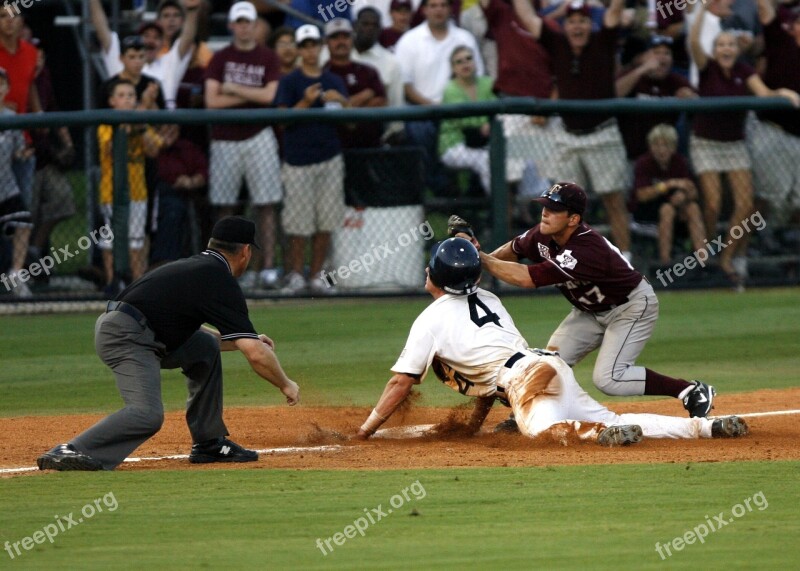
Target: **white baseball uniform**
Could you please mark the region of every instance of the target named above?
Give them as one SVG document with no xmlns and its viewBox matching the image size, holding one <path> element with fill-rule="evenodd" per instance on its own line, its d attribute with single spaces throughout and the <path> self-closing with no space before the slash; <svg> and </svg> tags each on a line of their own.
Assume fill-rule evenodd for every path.
<svg viewBox="0 0 800 571">
<path fill-rule="evenodd" d="M 477 397 L 496 396 L 511 405 L 521 431 L 528 436 L 534 436 L 556 425 L 580 438 L 594 440 L 605 426 L 634 424 L 641 426 L 644 436 L 654 438 L 688 438 L 711 437 L 711 420 L 704 418 L 685 418 L 648 414 L 615 414 L 590 397 L 578 384 L 570 367 L 555 354 L 530 348 L 501 302 L 494 294 L 479 288 L 476 293 L 468 295 L 446 294 L 437 299 L 420 314 L 413 324 L 403 352 L 391 369 L 394 373 L 402 373 L 423 378 L 431 365 L 442 382 L 464 395 Z"/>
</svg>

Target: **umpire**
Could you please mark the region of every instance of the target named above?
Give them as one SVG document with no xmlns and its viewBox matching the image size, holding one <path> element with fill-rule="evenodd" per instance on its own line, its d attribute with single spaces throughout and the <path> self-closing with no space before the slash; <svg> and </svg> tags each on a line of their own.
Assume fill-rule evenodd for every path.
<svg viewBox="0 0 800 571">
<path fill-rule="evenodd" d="M 101 359 L 114 373 L 125 407 L 102 420 L 67 443 L 59 445 L 38 458 L 37 463 L 41 470 L 112 470 L 139 446 L 160 430 L 164 419 L 160 369 L 180 368 L 187 379 L 188 393 L 186 420 L 194 442 L 189 459 L 193 463 L 256 461 L 259 456 L 227 439 L 228 431 L 222 419 L 222 373 L 220 352 L 237 349 L 243 353 L 256 373 L 277 387 L 285 395 L 289 406 L 299 403 L 299 387 L 284 372 L 275 354 L 273 340 L 256 332 L 249 318 L 245 299 L 236 279 L 244 273 L 256 246 L 254 222 L 240 217 L 225 217 L 214 226 L 207 250 L 197 255 L 155 269 L 127 287 L 98 319 L 95 328 L 96 351 Z M 205 327 L 205 323 L 213 325 L 218 331 Z"/>
</svg>

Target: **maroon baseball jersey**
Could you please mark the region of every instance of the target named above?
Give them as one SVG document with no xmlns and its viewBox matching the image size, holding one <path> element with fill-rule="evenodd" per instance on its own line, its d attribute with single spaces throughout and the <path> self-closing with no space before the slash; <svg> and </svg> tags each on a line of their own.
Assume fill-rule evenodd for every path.
<svg viewBox="0 0 800 571">
<path fill-rule="evenodd" d="M 763 80 L 770 89 L 787 88 L 800 92 L 800 47 L 795 40 L 783 27 L 777 17 L 769 24 L 764 26 L 765 52 L 767 64 Z M 765 111 L 757 113 L 760 119 L 778 124 L 787 132 L 795 136 L 800 136 L 800 110 L 783 110 Z"/>
<path fill-rule="evenodd" d="M 635 160 L 640 156 L 648 151 L 647 136 L 651 129 L 659 124 L 665 123 L 675 126 L 680 117 L 680 113 L 661 113 L 653 112 L 646 114 L 622 114 L 619 118 L 619 127 L 625 144 L 628 160 Z M 641 99 L 652 99 L 668 97 L 673 97 L 683 87 L 691 88 L 689 82 L 683 77 L 675 73 L 670 73 L 664 78 L 660 80 L 644 76 L 640 79 L 627 97 Z M 632 69 L 626 73 L 632 73 Z M 627 74 L 623 73 L 620 77 Z"/>
<path fill-rule="evenodd" d="M 393 28 L 389 27 L 385 28 L 380 32 L 378 41 L 380 45 L 394 52 L 394 46 L 396 45 L 403 33 Z"/>
<path fill-rule="evenodd" d="M 670 199 L 672 192 L 663 194 L 650 201 L 639 203 L 636 197 L 636 191 L 671 179 L 680 179 L 684 178 L 694 180 L 686 158 L 677 152 L 673 154 L 666 169 L 662 168 L 649 151 L 637 159 L 634 168 L 634 174 L 635 182 L 629 206 L 636 220 L 642 222 L 655 222 L 659 220 L 659 209 L 662 204 Z"/>
<path fill-rule="evenodd" d="M 232 44 L 214 54 L 206 70 L 206 78 L 215 80 L 221 83 L 229 82 L 249 87 L 261 88 L 269 83 L 280 79 L 280 62 L 269 47 L 257 46 L 253 49 L 248 51 L 237 50 Z M 252 137 L 264 129 L 266 125 L 260 124 L 245 124 L 213 125 L 211 129 L 212 139 L 218 140 L 241 141 Z M 265 107 L 254 103 L 247 103 L 237 107 L 239 109 L 258 108 Z"/>
<path fill-rule="evenodd" d="M 555 76 L 560 99 L 590 100 L 597 99 L 615 98 L 615 77 L 617 34 L 617 28 L 602 28 L 597 32 L 593 32 L 587 44 L 578 56 L 574 55 L 567 39 L 563 32 L 555 32 L 546 22 L 542 24 L 540 41 L 550 54 L 552 69 Z M 614 115 L 608 114 L 592 113 L 588 114 L 563 114 L 562 119 L 568 130 L 586 130 L 594 128 Z"/>
<path fill-rule="evenodd" d="M 752 95 L 747 85 L 747 80 L 756 73 L 753 67 L 738 61 L 731 70 L 730 76 L 725 75 L 720 65 L 714 59 L 709 59 L 706 68 L 700 72 L 698 93 L 702 97 L 729 96 L 747 96 Z M 739 141 L 744 139 L 744 128 L 746 116 L 746 112 L 729 112 L 699 113 L 694 116 L 693 131 L 697 136 L 707 139 L 724 142 Z"/>
<path fill-rule="evenodd" d="M 377 70 L 372 66 L 351 61 L 348 65 L 342 66 L 336 65 L 330 61 L 324 65 L 324 69 L 342 78 L 346 86 L 349 96 L 353 96 L 368 88 L 373 90 L 376 96 L 386 98 L 386 92 Z M 380 141 L 382 133 L 382 124 L 378 122 L 361 122 L 350 125 L 343 124 L 338 127 L 342 148 L 371 148 L 380 146 Z"/>
<path fill-rule="evenodd" d="M 569 302 L 580 310 L 590 312 L 602 312 L 627 302 L 627 295 L 643 280 L 642 275 L 634 269 L 615 246 L 586 224 L 582 222 L 562 249 L 551 237 L 543 235 L 538 224 L 513 240 L 512 249 L 521 258 L 526 258 L 533 263 L 527 268 L 536 287 L 556 285 Z"/>
<path fill-rule="evenodd" d="M 552 90 L 552 80 L 550 70 L 550 57 L 542 45 L 534 39 L 521 23 L 510 3 L 505 0 L 490 0 L 486 7 L 482 7 L 487 20 L 489 31 L 497 43 L 498 61 L 498 73 L 494 86 L 495 92 L 516 96 L 531 96 L 545 99 L 549 98 Z"/>
</svg>

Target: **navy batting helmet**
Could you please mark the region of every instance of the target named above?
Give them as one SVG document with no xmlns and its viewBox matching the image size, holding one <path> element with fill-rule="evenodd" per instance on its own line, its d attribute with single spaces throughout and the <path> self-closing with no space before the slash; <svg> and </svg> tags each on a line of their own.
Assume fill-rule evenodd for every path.
<svg viewBox="0 0 800 571">
<path fill-rule="evenodd" d="M 451 294 L 464 295 L 475 292 L 481 276 L 481 261 L 477 250 L 471 242 L 462 238 L 454 237 L 443 241 L 436 247 L 429 264 L 429 276 L 433 284 Z"/>
</svg>

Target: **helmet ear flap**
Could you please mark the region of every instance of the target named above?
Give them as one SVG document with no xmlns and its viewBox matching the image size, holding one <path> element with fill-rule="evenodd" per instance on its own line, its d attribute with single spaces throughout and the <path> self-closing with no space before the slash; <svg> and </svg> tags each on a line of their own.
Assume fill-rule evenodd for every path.
<svg viewBox="0 0 800 571">
<path fill-rule="evenodd" d="M 435 248 L 429 264 L 429 276 L 432 283 L 446 292 L 457 295 L 467 295 L 476 291 L 481 275 L 481 268 L 480 257 L 477 250 L 471 242 L 462 238 L 450 238 L 440 243 Z"/>
</svg>

